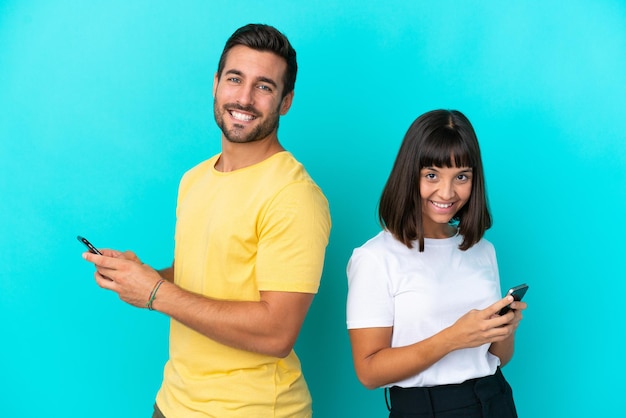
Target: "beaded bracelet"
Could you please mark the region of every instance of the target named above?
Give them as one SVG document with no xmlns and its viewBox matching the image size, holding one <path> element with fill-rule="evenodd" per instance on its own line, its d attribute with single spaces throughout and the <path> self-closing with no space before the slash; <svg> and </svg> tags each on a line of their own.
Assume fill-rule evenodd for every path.
<svg viewBox="0 0 626 418">
<path fill-rule="evenodd" d="M 149 299 L 145 306 L 150 310 L 153 310 L 152 304 L 156 297 L 156 294 L 158 290 L 161 285 L 165 280 L 161 278 L 155 285 L 150 294 Z"/>
</svg>

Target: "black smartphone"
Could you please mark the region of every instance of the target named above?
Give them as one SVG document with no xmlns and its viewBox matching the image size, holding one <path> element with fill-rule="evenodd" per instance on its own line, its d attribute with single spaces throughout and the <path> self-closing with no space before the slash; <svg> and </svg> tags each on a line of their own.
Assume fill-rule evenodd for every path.
<svg viewBox="0 0 626 418">
<path fill-rule="evenodd" d="M 81 236 L 77 236 L 78 241 L 79 241 L 85 245 L 90 252 L 94 254 L 103 255 L 99 250 L 95 247 L 85 238 Z"/>
<path fill-rule="evenodd" d="M 526 284 L 522 284 L 512 288 L 507 292 L 507 296 L 512 295 L 515 301 L 521 301 L 523 297 L 527 291 L 529 286 Z M 507 305 L 501 309 L 498 313 L 499 315 L 503 315 L 511 310 L 510 305 Z"/>
</svg>

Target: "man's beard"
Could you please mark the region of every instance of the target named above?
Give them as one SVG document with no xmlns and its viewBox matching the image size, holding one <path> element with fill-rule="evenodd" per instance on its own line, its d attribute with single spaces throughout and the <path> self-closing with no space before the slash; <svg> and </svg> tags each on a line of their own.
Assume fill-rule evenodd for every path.
<svg viewBox="0 0 626 418">
<path fill-rule="evenodd" d="M 236 104 L 229 104 L 219 107 L 216 100 L 214 100 L 214 117 L 217 124 L 221 130 L 224 136 L 229 142 L 236 143 L 248 143 L 262 140 L 277 130 L 279 125 L 279 114 L 278 109 L 270 114 L 263 123 L 256 125 L 246 136 L 241 132 L 245 127 L 235 122 L 228 130 L 222 114 L 227 113 L 231 110 L 238 110 L 247 112 L 257 117 L 262 115 L 252 106 L 243 106 Z"/>
</svg>

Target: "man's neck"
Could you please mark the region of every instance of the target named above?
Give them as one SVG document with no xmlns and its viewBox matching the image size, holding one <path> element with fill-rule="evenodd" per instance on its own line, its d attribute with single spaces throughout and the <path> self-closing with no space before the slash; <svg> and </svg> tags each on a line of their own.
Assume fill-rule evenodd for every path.
<svg viewBox="0 0 626 418">
<path fill-rule="evenodd" d="M 277 153 L 285 150 L 279 142 L 277 138 L 270 140 L 265 140 L 246 143 L 233 143 L 222 137 L 222 153 L 215 165 L 215 169 L 221 172 L 229 172 L 244 168 L 258 163 L 268 158 Z"/>
</svg>

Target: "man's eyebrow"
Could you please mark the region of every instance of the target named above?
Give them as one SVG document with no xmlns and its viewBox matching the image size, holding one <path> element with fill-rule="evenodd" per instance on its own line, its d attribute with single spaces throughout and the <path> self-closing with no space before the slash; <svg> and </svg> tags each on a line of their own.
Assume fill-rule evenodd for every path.
<svg viewBox="0 0 626 418">
<path fill-rule="evenodd" d="M 236 69 L 228 69 L 230 70 L 226 70 L 224 74 L 226 75 L 228 74 L 232 74 L 236 75 L 243 76 L 243 73 L 240 71 Z"/>
<path fill-rule="evenodd" d="M 265 77 L 260 77 L 256 80 L 259 81 L 264 82 L 271 85 L 275 88 L 277 88 L 278 87 L 276 82 L 272 79 Z"/>
<path fill-rule="evenodd" d="M 263 82 L 271 85 L 275 88 L 279 87 L 278 86 L 276 82 L 272 79 L 267 77 L 258 77 L 255 81 Z M 244 76 L 243 72 L 237 69 L 230 69 L 224 72 L 225 75 L 231 74 L 233 75 Z"/>
</svg>

